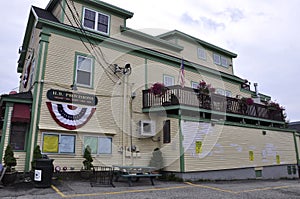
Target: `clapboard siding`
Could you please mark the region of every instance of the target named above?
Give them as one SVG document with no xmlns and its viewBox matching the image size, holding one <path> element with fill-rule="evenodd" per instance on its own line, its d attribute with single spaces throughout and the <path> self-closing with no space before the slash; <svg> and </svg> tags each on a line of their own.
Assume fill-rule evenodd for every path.
<svg viewBox="0 0 300 199">
<path fill-rule="evenodd" d="M 257 129 L 218 125 L 212 126 L 208 123 L 199 123 L 199 128 L 203 128 L 202 132 L 198 131 L 197 134 L 193 134 L 185 130 L 184 138 L 189 140 L 188 135 L 190 138 L 190 145 L 185 145 L 185 165 L 186 171 L 200 171 L 239 168 L 267 166 L 271 165 L 288 164 L 296 164 L 296 157 L 294 141 L 292 133 L 266 130 L 266 135 L 263 135 L 261 129 Z M 195 141 L 202 141 L 202 153 L 196 153 L 195 145 Z M 249 152 L 252 151 L 254 159 L 250 160 Z M 280 163 L 278 163 L 276 157 L 278 154 L 280 158 Z"/>
</svg>

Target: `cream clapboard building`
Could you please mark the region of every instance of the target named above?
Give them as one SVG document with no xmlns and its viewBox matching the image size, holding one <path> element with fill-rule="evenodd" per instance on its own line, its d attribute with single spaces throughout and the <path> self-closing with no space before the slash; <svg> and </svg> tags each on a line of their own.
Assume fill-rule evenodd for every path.
<svg viewBox="0 0 300 199">
<path fill-rule="evenodd" d="M 23 43 L 20 51 L 17 72 L 21 74 L 19 94 L 12 93 L 1 97 L 1 115 L 3 119 L 1 135 L 0 156 L 2 161 L 6 146 L 10 143 L 14 148 L 17 159 L 17 171 L 30 171 L 34 147 L 40 145 L 43 153 L 54 159 L 54 165 L 77 171 L 82 167 L 83 151 L 87 144 L 91 147 L 95 165 L 149 165 L 154 149 L 160 148 L 163 158 L 163 170 L 175 174 L 184 179 L 233 179 L 298 177 L 297 164 L 298 166 L 299 136 L 296 132 L 286 128 L 282 109 L 277 107 L 273 110 L 267 103 L 272 97 L 250 90 L 249 83 L 233 74 L 233 60 L 236 54 L 176 30 L 157 36 L 152 36 L 125 26 L 127 20 L 133 17 L 134 13 L 100 1 L 76 0 L 51 0 L 45 9 L 31 7 Z M 209 95 L 203 94 L 197 88 L 201 80 L 215 88 L 215 94 L 211 91 Z M 162 83 L 169 88 L 159 96 L 151 92 L 151 87 L 158 82 Z M 180 85 L 180 69 L 184 66 L 184 86 Z M 241 99 L 253 99 L 255 103 L 247 102 Z"/>
</svg>

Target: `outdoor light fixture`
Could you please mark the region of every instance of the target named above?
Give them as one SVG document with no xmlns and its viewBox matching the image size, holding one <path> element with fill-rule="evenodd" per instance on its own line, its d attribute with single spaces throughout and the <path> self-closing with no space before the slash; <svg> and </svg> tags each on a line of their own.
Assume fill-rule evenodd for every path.
<svg viewBox="0 0 300 199">
<path fill-rule="evenodd" d="M 131 65 L 128 63 L 126 63 L 124 67 L 121 67 L 116 64 L 114 64 L 114 74 L 118 73 L 129 74 L 131 73 Z"/>
<path fill-rule="evenodd" d="M 75 90 L 78 90 L 76 84 L 75 83 L 71 85 L 70 84 L 71 90 L 77 91 Z"/>
</svg>

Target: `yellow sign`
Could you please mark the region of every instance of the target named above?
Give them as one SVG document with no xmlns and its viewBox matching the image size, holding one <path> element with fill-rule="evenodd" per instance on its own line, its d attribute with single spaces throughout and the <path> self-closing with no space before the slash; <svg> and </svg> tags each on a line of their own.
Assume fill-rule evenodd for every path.
<svg viewBox="0 0 300 199">
<path fill-rule="evenodd" d="M 276 155 L 276 163 L 279 164 L 280 164 L 280 155 Z"/>
<path fill-rule="evenodd" d="M 43 140 L 44 138 L 43 145 L 43 152 L 48 153 L 58 153 L 58 136 L 56 135 L 44 135 Z"/>
<path fill-rule="evenodd" d="M 254 161 L 254 152 L 253 151 L 249 151 L 249 159 L 250 161 Z"/>
<path fill-rule="evenodd" d="M 196 148 L 195 146 L 196 154 L 198 154 L 202 153 L 202 142 L 201 141 L 197 141 L 195 142 Z"/>
</svg>

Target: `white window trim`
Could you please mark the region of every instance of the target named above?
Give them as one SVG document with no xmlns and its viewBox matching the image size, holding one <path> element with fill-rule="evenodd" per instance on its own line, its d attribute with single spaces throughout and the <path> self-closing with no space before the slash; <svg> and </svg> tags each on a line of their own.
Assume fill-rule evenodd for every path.
<svg viewBox="0 0 300 199">
<path fill-rule="evenodd" d="M 93 62 L 94 60 L 90 57 L 78 54 L 76 56 L 76 72 L 75 79 L 76 85 L 82 86 L 83 87 L 92 88 L 93 84 L 93 67 L 94 63 Z M 78 66 L 78 58 L 81 57 L 82 57 L 86 59 L 90 59 L 91 61 L 91 69 L 90 74 L 91 76 L 89 85 L 83 84 L 78 83 L 77 81 L 78 69 L 79 71 Z M 81 70 L 82 71 L 88 72 L 89 71 Z"/>
<path fill-rule="evenodd" d="M 197 88 L 199 84 L 198 82 L 191 81 L 191 87 L 193 88 Z"/>
<path fill-rule="evenodd" d="M 167 75 L 163 75 L 163 84 L 166 86 L 171 86 L 175 85 L 175 77 L 173 76 Z M 171 82 L 172 80 L 172 84 L 170 85 L 166 84 L 166 78 L 168 78 L 172 79 Z"/>
<path fill-rule="evenodd" d="M 199 47 L 197 49 L 197 54 L 199 59 L 206 60 L 206 52 L 205 48 Z M 205 56 L 200 56 L 203 54 Z"/>
<path fill-rule="evenodd" d="M 64 155 L 68 154 L 73 155 L 76 153 L 76 139 L 77 139 L 76 135 L 67 134 L 63 133 L 51 132 L 43 132 L 42 135 L 41 150 L 42 154 L 57 154 Z M 43 152 L 44 138 L 45 135 L 51 135 L 58 136 L 58 152 L 56 153 Z M 61 136 L 74 136 L 75 140 L 74 138 L 74 152 L 70 153 L 65 152 L 61 152 L 60 145 Z"/>
<path fill-rule="evenodd" d="M 228 61 L 226 57 L 222 56 L 221 57 L 221 66 L 226 67 L 227 69 L 228 65 Z M 227 62 L 224 64 L 223 61 Z"/>
<path fill-rule="evenodd" d="M 102 34 L 109 35 L 110 31 L 110 16 L 101 12 L 98 12 L 92 9 L 88 8 L 84 8 L 83 12 L 82 21 L 82 27 L 84 27 L 86 29 L 98 32 Z M 96 13 L 95 20 L 95 27 L 94 29 L 84 26 L 84 21 L 85 11 L 87 10 L 92 11 Z M 103 32 L 98 30 L 98 15 L 100 14 L 108 17 L 108 21 L 107 32 Z"/>
</svg>

